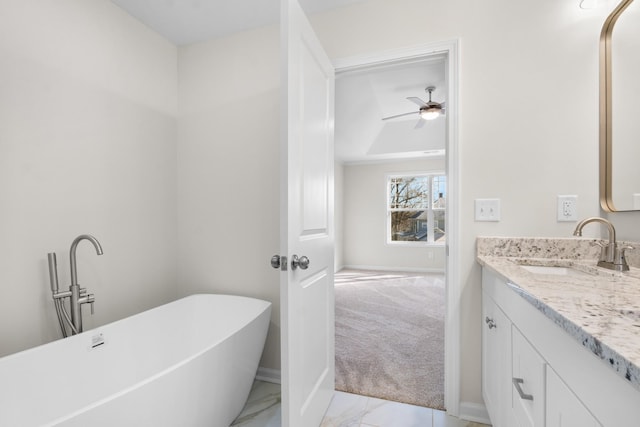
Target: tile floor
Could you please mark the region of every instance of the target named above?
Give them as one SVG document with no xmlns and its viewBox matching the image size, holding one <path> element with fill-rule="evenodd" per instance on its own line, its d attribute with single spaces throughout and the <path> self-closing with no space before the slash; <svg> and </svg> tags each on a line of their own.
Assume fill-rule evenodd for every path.
<svg viewBox="0 0 640 427">
<path fill-rule="evenodd" d="M 341 392 L 336 392 L 330 406 L 320 427 L 486 427 L 486 425 L 462 420 L 449 416 L 444 412 L 427 408 L 372 398 Z M 280 427 L 280 388 L 278 384 L 256 381 L 245 407 L 240 415 L 231 426 L 238 427 Z"/>
</svg>

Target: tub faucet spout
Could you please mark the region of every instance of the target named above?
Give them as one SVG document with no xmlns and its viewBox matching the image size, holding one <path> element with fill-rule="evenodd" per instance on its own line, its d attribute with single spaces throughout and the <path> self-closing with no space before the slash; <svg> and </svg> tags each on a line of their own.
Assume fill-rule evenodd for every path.
<svg viewBox="0 0 640 427">
<path fill-rule="evenodd" d="M 71 270 L 70 301 L 72 330 L 73 334 L 82 332 L 82 320 L 81 305 L 87 303 L 91 304 L 91 309 L 93 314 L 94 295 L 90 294 L 86 294 L 86 289 L 81 289 L 78 283 L 77 274 L 76 249 L 79 242 L 83 240 L 87 240 L 91 242 L 95 248 L 97 255 L 102 255 L 103 253 L 102 247 L 96 238 L 90 235 L 85 234 L 77 237 L 72 243 L 70 250 L 70 266 Z"/>
<path fill-rule="evenodd" d="M 601 246 L 601 251 L 600 258 L 597 264 L 600 267 L 618 271 L 628 271 L 629 267 L 625 258 L 625 251 L 629 247 L 619 247 L 616 241 L 616 234 L 615 229 L 612 223 L 604 218 L 596 217 L 590 217 L 579 222 L 574 231 L 573 236 L 582 236 L 582 229 L 588 224 L 594 222 L 599 222 L 607 226 L 608 234 L 608 243 L 606 244 L 599 243 Z"/>
</svg>

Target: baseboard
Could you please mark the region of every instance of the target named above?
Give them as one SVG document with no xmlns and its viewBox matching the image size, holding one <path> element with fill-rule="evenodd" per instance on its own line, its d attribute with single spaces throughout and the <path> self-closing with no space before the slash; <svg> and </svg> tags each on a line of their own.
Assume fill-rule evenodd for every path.
<svg viewBox="0 0 640 427">
<path fill-rule="evenodd" d="M 490 425 L 491 423 L 489 416 L 487 412 L 484 404 L 480 404 L 469 402 L 460 402 L 459 409 L 459 418 L 464 420 L 476 422 Z"/>
<path fill-rule="evenodd" d="M 364 265 L 347 265 L 343 266 L 344 269 L 363 270 L 386 271 L 400 272 L 415 273 L 440 273 L 444 274 L 445 272 L 444 268 L 422 268 L 400 267 L 373 266 Z"/>
<path fill-rule="evenodd" d="M 281 371 L 279 370 L 261 367 L 259 367 L 255 378 L 258 380 L 272 383 L 281 384 Z"/>
</svg>

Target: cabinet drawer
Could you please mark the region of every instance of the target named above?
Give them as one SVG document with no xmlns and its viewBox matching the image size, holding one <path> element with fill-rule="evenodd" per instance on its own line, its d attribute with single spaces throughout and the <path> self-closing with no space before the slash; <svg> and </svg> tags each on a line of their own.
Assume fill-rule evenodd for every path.
<svg viewBox="0 0 640 427">
<path fill-rule="evenodd" d="M 543 427 L 545 420 L 545 361 L 537 352 L 516 327 L 512 325 L 512 385 L 511 392 L 514 418 L 517 426 L 522 427 Z"/>
</svg>

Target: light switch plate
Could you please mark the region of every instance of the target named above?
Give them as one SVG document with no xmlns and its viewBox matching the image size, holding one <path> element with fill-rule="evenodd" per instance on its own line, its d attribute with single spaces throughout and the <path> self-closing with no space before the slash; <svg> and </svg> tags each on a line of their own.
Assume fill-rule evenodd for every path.
<svg viewBox="0 0 640 427">
<path fill-rule="evenodd" d="M 475 199 L 475 221 L 486 221 L 495 222 L 500 221 L 501 214 L 500 209 L 500 199 Z"/>
</svg>

